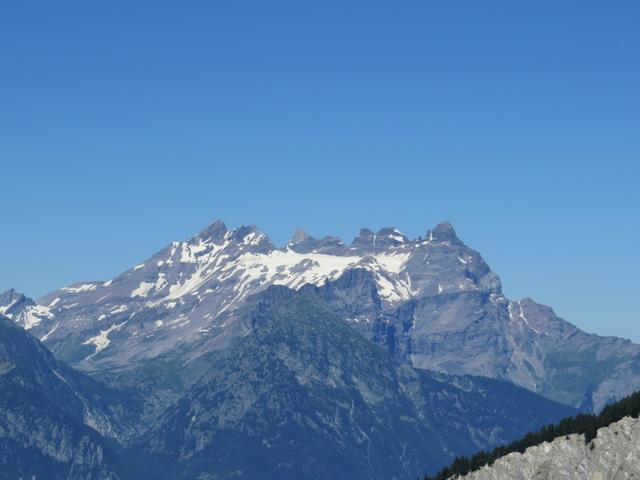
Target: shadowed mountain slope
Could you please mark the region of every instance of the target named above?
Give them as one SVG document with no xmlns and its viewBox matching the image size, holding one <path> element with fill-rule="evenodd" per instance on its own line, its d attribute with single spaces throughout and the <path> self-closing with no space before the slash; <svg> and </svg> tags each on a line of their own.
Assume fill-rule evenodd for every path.
<svg viewBox="0 0 640 480">
<path fill-rule="evenodd" d="M 109 398 L 113 395 L 88 378 L 55 360 L 39 341 L 6 318 L 0 316 L 0 470 L 2 478 L 26 478 L 112 480 L 137 478 L 116 451 L 116 444 L 99 433 L 114 434 L 109 412 L 100 409 L 105 406 L 102 396 Z M 124 420 L 127 415 L 111 414 Z"/>
<path fill-rule="evenodd" d="M 222 351 L 214 350 L 192 361 L 192 367 L 202 374 L 163 416 L 157 427 L 139 448 L 157 459 L 151 463 L 174 478 L 233 478 L 244 476 L 267 479 L 326 478 L 375 479 L 409 479 L 443 464 L 457 452 L 473 452 L 481 446 L 497 444 L 574 411 L 507 383 L 473 377 L 456 377 L 416 370 L 397 362 L 387 351 L 359 335 L 316 296 L 295 292 L 284 287 L 272 287 L 250 300 L 238 315 L 245 333 Z M 207 351 L 205 336 L 200 347 Z"/>
</svg>

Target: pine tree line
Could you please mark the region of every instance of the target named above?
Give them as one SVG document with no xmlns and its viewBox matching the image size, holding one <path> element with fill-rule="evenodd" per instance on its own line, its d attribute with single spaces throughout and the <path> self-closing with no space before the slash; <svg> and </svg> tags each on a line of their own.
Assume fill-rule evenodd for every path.
<svg viewBox="0 0 640 480">
<path fill-rule="evenodd" d="M 565 418 L 558 423 L 546 426 L 536 432 L 527 433 L 524 437 L 509 444 L 497 447 L 491 451 L 481 451 L 470 457 L 461 456 L 456 458 L 452 464 L 442 469 L 433 476 L 426 475 L 423 480 L 444 480 L 454 476 L 463 475 L 477 470 L 486 465 L 492 465 L 497 459 L 510 453 L 517 452 L 523 453 L 527 448 L 551 441 L 558 437 L 574 434 L 584 434 L 586 443 L 591 442 L 596 436 L 598 429 L 609 425 L 627 416 L 637 418 L 640 414 L 640 391 L 604 408 L 599 415 L 587 414 L 580 414 L 574 417 Z"/>
</svg>

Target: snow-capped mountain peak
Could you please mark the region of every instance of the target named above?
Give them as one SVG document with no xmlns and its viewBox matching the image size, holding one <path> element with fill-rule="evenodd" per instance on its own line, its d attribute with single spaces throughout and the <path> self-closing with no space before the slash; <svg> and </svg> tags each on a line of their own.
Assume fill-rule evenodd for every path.
<svg viewBox="0 0 640 480">
<path fill-rule="evenodd" d="M 121 365 L 169 352 L 180 346 L 199 342 L 204 336 L 213 337 L 222 346 L 244 331 L 234 313 L 252 296 L 275 284 L 324 296 L 346 321 L 414 367 L 459 374 L 475 374 L 508 380 L 569 405 L 595 409 L 640 387 L 640 376 L 633 373 L 640 365 L 640 347 L 624 340 L 589 335 L 557 317 L 552 310 L 529 300 L 511 301 L 502 294 L 500 279 L 476 252 L 460 241 L 450 223 L 441 223 L 421 237 L 412 240 L 392 226 L 375 231 L 363 229 L 351 245 L 345 245 L 339 238 L 327 236 L 319 239 L 298 232 L 293 241 L 278 249 L 256 226 L 241 226 L 230 230 L 219 220 L 186 241 L 174 241 L 151 257 L 109 281 L 75 283 L 32 301 L 11 290 L 0 296 L 0 310 L 46 343 L 53 351 L 83 368 L 97 368 L 102 363 Z M 574 376 L 575 366 L 589 382 L 580 383 L 563 381 L 566 375 Z M 601 368 L 592 366 L 604 359 L 608 362 Z"/>
<path fill-rule="evenodd" d="M 51 342 L 64 335 L 66 330 L 83 331 L 82 342 L 88 350 L 83 355 L 88 358 L 117 344 L 108 338 L 127 335 L 127 342 L 139 335 L 154 339 L 154 345 L 161 343 L 157 339 L 163 336 L 167 349 L 175 337 L 186 340 L 225 323 L 219 316 L 230 313 L 249 296 L 272 285 L 283 285 L 296 290 L 307 284 L 319 286 L 336 279 L 352 268 L 369 271 L 377 287 L 379 297 L 384 304 L 392 306 L 421 295 L 484 289 L 493 282 L 494 277 L 479 255 L 461 244 L 452 249 L 449 245 L 426 242 L 421 239 L 411 240 L 394 227 L 383 228 L 375 233 L 364 228 L 351 246 L 345 245 L 339 238 L 327 236 L 319 240 L 300 230 L 286 247 L 276 248 L 267 235 L 254 226 L 240 226 L 230 230 L 219 219 L 188 240 L 173 242 L 147 260 L 131 268 L 116 278 L 103 282 L 85 282 L 65 287 L 25 306 L 13 317 L 26 328 L 38 327 L 35 334 Z M 8 293 L 2 307 L 10 314 L 11 302 Z M 153 322 L 145 321 L 153 316 Z"/>
</svg>

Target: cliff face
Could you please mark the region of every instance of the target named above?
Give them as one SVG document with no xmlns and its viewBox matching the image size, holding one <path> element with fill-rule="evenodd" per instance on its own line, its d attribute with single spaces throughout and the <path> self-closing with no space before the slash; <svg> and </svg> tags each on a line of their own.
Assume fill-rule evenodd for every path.
<svg viewBox="0 0 640 480">
<path fill-rule="evenodd" d="M 621 420 L 598 430 L 598 436 L 591 442 L 585 444 L 584 435 L 572 435 L 557 438 L 552 442 L 529 448 L 522 454 L 512 453 L 497 460 L 492 466 L 488 466 L 460 478 L 467 480 L 580 480 L 588 479 L 597 480 L 627 480 L 640 478 L 640 419 L 626 417 Z"/>
<path fill-rule="evenodd" d="M 383 348 L 358 335 L 318 297 L 280 287 L 272 287 L 252 299 L 253 304 L 238 312 L 237 325 L 245 334 L 223 350 L 217 352 L 208 342 L 217 343 L 216 335 L 205 336 L 198 350 L 208 352 L 187 363 L 185 369 L 199 371 L 199 377 L 161 417 L 141 448 L 152 456 L 151 464 L 172 479 L 214 478 L 223 479 L 237 478 L 239 470 L 244 477 L 274 480 L 321 479 L 411 479 L 452 457 L 451 452 L 472 452 L 486 445 L 494 445 L 571 413 L 571 409 L 504 382 L 474 377 L 456 377 L 417 370 L 398 362 Z"/>
<path fill-rule="evenodd" d="M 0 477 L 4 479 L 33 478 L 60 478 L 98 480 L 123 480 L 130 477 L 122 466 L 120 459 L 110 442 L 97 431 L 108 425 L 105 414 L 96 406 L 100 403 L 93 400 L 92 382 L 59 362 L 34 338 L 24 330 L 0 315 Z"/>
</svg>

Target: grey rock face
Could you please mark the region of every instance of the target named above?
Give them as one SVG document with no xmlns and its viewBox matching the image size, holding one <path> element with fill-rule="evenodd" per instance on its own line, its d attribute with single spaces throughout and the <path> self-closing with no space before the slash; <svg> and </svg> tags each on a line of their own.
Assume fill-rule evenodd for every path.
<svg viewBox="0 0 640 480">
<path fill-rule="evenodd" d="M 35 305 L 35 301 L 29 298 L 13 289 L 12 289 L 0 294 L 0 315 L 13 315 L 17 314 L 26 308 Z"/>
<path fill-rule="evenodd" d="M 0 461 L 3 478 L 99 479 L 152 478 L 156 480 L 252 476 L 269 480 L 306 477 L 321 479 L 408 479 L 449 462 L 453 456 L 514 439 L 523 433 L 572 414 L 574 410 L 504 382 L 473 377 L 456 377 L 416 370 L 397 361 L 388 351 L 357 334 L 311 287 L 299 292 L 275 285 L 253 296 L 226 317 L 241 334 L 225 342 L 226 348 L 221 348 L 217 331 L 205 332 L 198 341 L 163 358 L 153 358 L 130 369 L 106 370 L 93 374 L 110 381 L 110 388 L 57 361 L 36 338 L 9 320 L 0 317 Z M 344 276 L 342 281 L 356 283 L 364 271 L 354 271 L 352 277 Z"/>
<path fill-rule="evenodd" d="M 298 229 L 291 240 L 287 245 L 288 248 L 298 253 L 317 253 L 329 255 L 340 255 L 346 253 L 346 245 L 337 237 L 326 236 L 321 239 L 317 239 L 308 235 L 303 230 Z"/>
<path fill-rule="evenodd" d="M 409 239 L 397 229 L 393 227 L 386 227 L 381 229 L 376 233 L 366 228 L 361 229 L 360 233 L 353 241 L 351 246 L 353 250 L 358 250 L 367 252 L 402 246 L 409 242 Z"/>
<path fill-rule="evenodd" d="M 136 477 L 124 469 L 120 459 L 109 442 L 100 434 L 100 430 L 106 433 L 113 433 L 110 426 L 109 413 L 101 410 L 101 401 L 94 401 L 94 382 L 60 363 L 35 339 L 22 329 L 7 319 L 0 316 L 0 477 L 10 479 L 26 478 L 112 480 Z"/>
<path fill-rule="evenodd" d="M 209 353 L 188 362 L 184 369 L 200 370 L 200 376 L 164 414 L 141 448 L 152 455 L 150 463 L 174 479 L 255 477 L 263 479 L 409 479 L 442 465 L 456 453 L 476 451 L 480 446 L 495 445 L 574 412 L 527 391 L 502 382 L 469 377 L 454 377 L 419 371 L 397 362 L 387 351 L 357 334 L 312 291 L 296 292 L 284 287 L 272 287 L 250 299 L 237 313 L 237 328 L 247 332 L 224 350 L 206 349 L 206 343 L 217 340 L 211 332 L 202 338 L 200 349 Z"/>
<path fill-rule="evenodd" d="M 391 226 L 375 232 L 364 228 L 349 247 L 333 236 L 318 240 L 300 231 L 285 248 L 276 248 L 266 235 L 251 226 L 228 230 L 220 220 L 186 242 L 174 242 L 150 258 L 110 281 L 80 283 L 52 292 L 34 303 L 10 291 L 0 297 L 0 309 L 43 341 L 59 357 L 82 369 L 94 371 L 139 364 L 198 343 L 204 336 L 215 335 L 218 350 L 243 333 L 234 326 L 234 313 L 250 296 L 277 284 L 297 290 L 311 287 L 356 329 L 375 342 L 385 345 L 399 359 L 415 367 L 455 374 L 481 375 L 509 381 L 571 406 L 596 410 L 640 387 L 640 347 L 622 339 L 589 335 L 554 315 L 553 311 L 528 299 L 513 302 L 503 295 L 499 278 L 478 253 L 464 244 L 449 223 L 440 224 L 418 239 L 410 239 Z"/>
<path fill-rule="evenodd" d="M 598 430 L 598 435 L 592 442 L 585 444 L 584 435 L 571 435 L 567 437 L 559 437 L 552 442 L 528 448 L 523 454 L 513 453 L 499 459 L 491 466 L 484 467 L 480 470 L 458 478 L 469 480 L 526 480 L 530 479 L 577 480 L 587 479 L 600 480 L 629 480 L 640 477 L 640 420 L 628 417 Z"/>
</svg>

